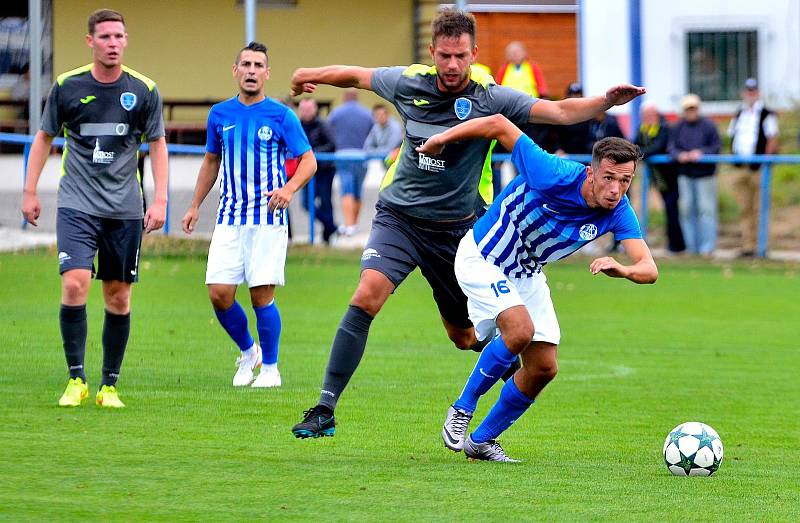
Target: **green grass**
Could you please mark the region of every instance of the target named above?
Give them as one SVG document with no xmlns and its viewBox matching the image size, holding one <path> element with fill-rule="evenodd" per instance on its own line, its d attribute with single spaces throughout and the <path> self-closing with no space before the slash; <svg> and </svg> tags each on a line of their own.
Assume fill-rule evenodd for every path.
<svg viewBox="0 0 800 523">
<path fill-rule="evenodd" d="M 0 255 L 0 329 L 2 336 L 0 387 L 0 519 L 17 520 L 384 520 L 505 521 L 528 520 L 634 520 L 797 521 L 800 517 L 800 401 L 798 337 L 800 267 L 770 264 L 717 265 L 688 262 L 662 263 L 660 281 L 653 287 L 588 274 L 586 259 L 554 266 L 547 271 L 562 330 L 559 375 L 532 409 L 501 437 L 507 452 L 525 463 L 508 465 L 470 462 L 444 448 L 438 436 L 447 407 L 459 392 L 477 356 L 450 347 L 424 279 L 415 274 L 396 292 L 373 325 L 365 358 L 339 405 L 336 438 L 296 441 L 288 430 L 316 400 L 332 337 L 358 276 L 358 253 L 331 254 L 294 250 L 288 261 L 288 286 L 278 294 L 283 321 L 281 364 L 284 386 L 278 390 L 234 390 L 230 384 L 236 352 L 214 319 L 203 285 L 204 256 L 170 256 L 167 249 L 161 257 L 144 257 L 141 283 L 135 287 L 132 334 L 119 388 L 128 408 L 118 412 L 101 411 L 92 404 L 68 411 L 55 406 L 66 380 L 58 327 L 59 282 L 54 252 Z M 693 419 L 709 423 L 722 435 L 726 456 L 718 473 L 708 479 L 671 477 L 660 458 L 663 439 L 676 424 Z M 87 364 L 91 390 L 96 389 L 100 364 L 101 297 L 95 284 L 89 303 L 90 326 Z M 497 387 L 480 403 L 476 421 L 485 415 L 497 395 Z"/>
</svg>

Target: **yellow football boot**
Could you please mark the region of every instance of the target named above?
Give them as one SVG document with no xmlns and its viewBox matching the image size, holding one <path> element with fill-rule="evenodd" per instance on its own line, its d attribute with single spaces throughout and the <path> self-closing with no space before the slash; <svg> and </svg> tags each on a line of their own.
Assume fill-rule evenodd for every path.
<svg viewBox="0 0 800 523">
<path fill-rule="evenodd" d="M 124 403 L 120 400 L 115 386 L 103 385 L 97 393 L 96 396 L 96 405 L 106 408 L 123 408 L 125 407 Z"/>
<path fill-rule="evenodd" d="M 77 407 L 81 405 L 84 400 L 88 397 L 89 393 L 87 385 L 80 376 L 69 380 L 66 388 L 58 403 L 59 407 Z"/>
</svg>

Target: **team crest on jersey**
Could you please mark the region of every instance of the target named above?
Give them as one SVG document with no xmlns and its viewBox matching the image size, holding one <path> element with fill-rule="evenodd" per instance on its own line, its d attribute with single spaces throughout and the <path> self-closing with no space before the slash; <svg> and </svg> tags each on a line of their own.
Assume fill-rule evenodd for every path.
<svg viewBox="0 0 800 523">
<path fill-rule="evenodd" d="M 273 132 L 270 127 L 265 125 L 260 128 L 257 133 L 258 138 L 262 141 L 266 141 L 271 139 Z"/>
<path fill-rule="evenodd" d="M 457 99 L 454 104 L 454 108 L 456 116 L 461 120 L 463 120 L 467 118 L 471 112 L 472 108 L 472 101 L 466 98 L 462 97 Z"/>
<path fill-rule="evenodd" d="M 598 233 L 597 227 L 593 224 L 584 224 L 579 231 L 579 235 L 582 240 L 589 241 L 593 240 L 597 235 L 597 231 Z"/>
<path fill-rule="evenodd" d="M 137 95 L 131 92 L 123 92 L 120 96 L 120 102 L 122 107 L 127 111 L 131 111 L 135 106 L 137 101 Z"/>
</svg>

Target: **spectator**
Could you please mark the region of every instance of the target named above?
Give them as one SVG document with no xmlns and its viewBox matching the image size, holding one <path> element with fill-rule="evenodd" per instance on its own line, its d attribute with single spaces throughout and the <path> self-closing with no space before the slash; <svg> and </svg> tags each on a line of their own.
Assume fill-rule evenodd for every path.
<svg viewBox="0 0 800 523">
<path fill-rule="evenodd" d="M 345 89 L 342 98 L 342 103 L 329 114 L 328 123 L 332 129 L 337 151 L 342 153 L 353 152 L 363 152 L 365 141 L 374 123 L 370 111 L 357 100 L 357 92 L 356 88 Z M 336 163 L 336 171 L 340 179 L 342 198 L 342 207 L 344 223 L 339 229 L 339 233 L 345 235 L 352 235 L 355 231 L 361 204 L 361 191 L 366 172 L 366 163 L 359 161 L 342 161 Z"/>
<path fill-rule="evenodd" d="M 558 154 L 591 154 L 594 143 L 605 137 L 614 137 L 625 138 L 620 128 L 616 117 L 601 110 L 592 119 L 567 126 L 555 126 L 555 149 Z M 583 96 L 581 83 L 573 82 L 568 87 L 565 94 L 565 98 L 579 98 Z"/>
<path fill-rule="evenodd" d="M 333 178 L 335 174 L 334 162 L 320 161 L 314 178 L 315 182 L 315 191 L 313 199 L 316 219 L 323 224 L 323 242 L 330 245 L 338 229 L 334 221 L 331 197 Z M 314 99 L 304 99 L 300 101 L 298 110 L 301 123 L 314 153 L 335 152 L 335 145 L 332 134 L 326 123 L 318 116 L 318 105 Z M 304 208 L 309 209 L 308 189 L 304 186 L 302 201 Z"/>
<path fill-rule="evenodd" d="M 654 184 L 659 191 L 663 200 L 666 222 L 667 250 L 672 253 L 677 253 L 685 250 L 685 245 L 681 229 L 678 208 L 678 201 L 679 195 L 677 177 L 674 165 L 670 164 L 653 164 L 651 168 Z M 669 128 L 665 119 L 658 111 L 657 107 L 652 103 L 644 103 L 641 108 L 641 126 L 634 142 L 640 147 L 641 154 L 645 160 L 654 155 L 667 154 L 669 139 Z"/>
<path fill-rule="evenodd" d="M 526 48 L 521 42 L 515 41 L 508 44 L 506 48 L 506 57 L 507 63 L 503 65 L 499 71 L 496 79 L 499 84 L 516 89 L 536 98 L 549 98 L 549 91 L 543 75 L 539 67 L 534 63 L 529 61 Z"/>
<path fill-rule="evenodd" d="M 717 154 L 720 150 L 720 138 L 714 123 L 700 115 L 700 98 L 694 94 L 688 94 L 681 101 L 683 116 L 671 130 L 668 148 L 669 154 L 678 162 L 679 212 L 681 227 L 687 250 L 692 253 L 707 256 L 712 255 L 716 246 L 718 219 L 718 193 L 715 164 L 696 162 L 706 154 Z"/>
<path fill-rule="evenodd" d="M 592 130 L 592 121 L 588 120 L 571 125 L 559 126 L 554 126 L 556 138 L 555 153 L 561 155 L 578 154 L 591 154 L 594 141 Z M 568 85 L 564 98 L 579 98 L 583 96 L 582 84 L 575 82 Z"/>
<path fill-rule="evenodd" d="M 403 136 L 403 130 L 401 125 L 395 118 L 391 117 L 388 109 L 385 104 L 379 103 L 373 107 L 372 115 L 375 122 L 370 131 L 366 139 L 364 146 L 364 151 L 368 154 L 386 156 L 402 144 Z"/>
<path fill-rule="evenodd" d="M 740 155 L 765 154 L 773 154 L 777 152 L 779 131 L 777 116 L 760 102 L 758 84 L 756 78 L 748 78 L 741 93 L 743 104 L 728 126 L 727 134 L 732 138 L 732 153 Z M 737 169 L 734 175 L 734 191 L 741 207 L 741 217 L 740 224 L 742 235 L 741 257 L 751 257 L 755 255 L 758 237 L 760 182 L 760 164 L 736 164 Z"/>
</svg>

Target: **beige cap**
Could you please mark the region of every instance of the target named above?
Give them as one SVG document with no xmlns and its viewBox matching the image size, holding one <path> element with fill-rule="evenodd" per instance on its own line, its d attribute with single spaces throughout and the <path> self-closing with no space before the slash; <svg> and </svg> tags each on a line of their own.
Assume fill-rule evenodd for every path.
<svg viewBox="0 0 800 523">
<path fill-rule="evenodd" d="M 699 109 L 701 102 L 700 97 L 695 94 L 688 94 L 681 99 L 681 106 L 684 111 L 690 108 L 694 108 Z"/>
</svg>

